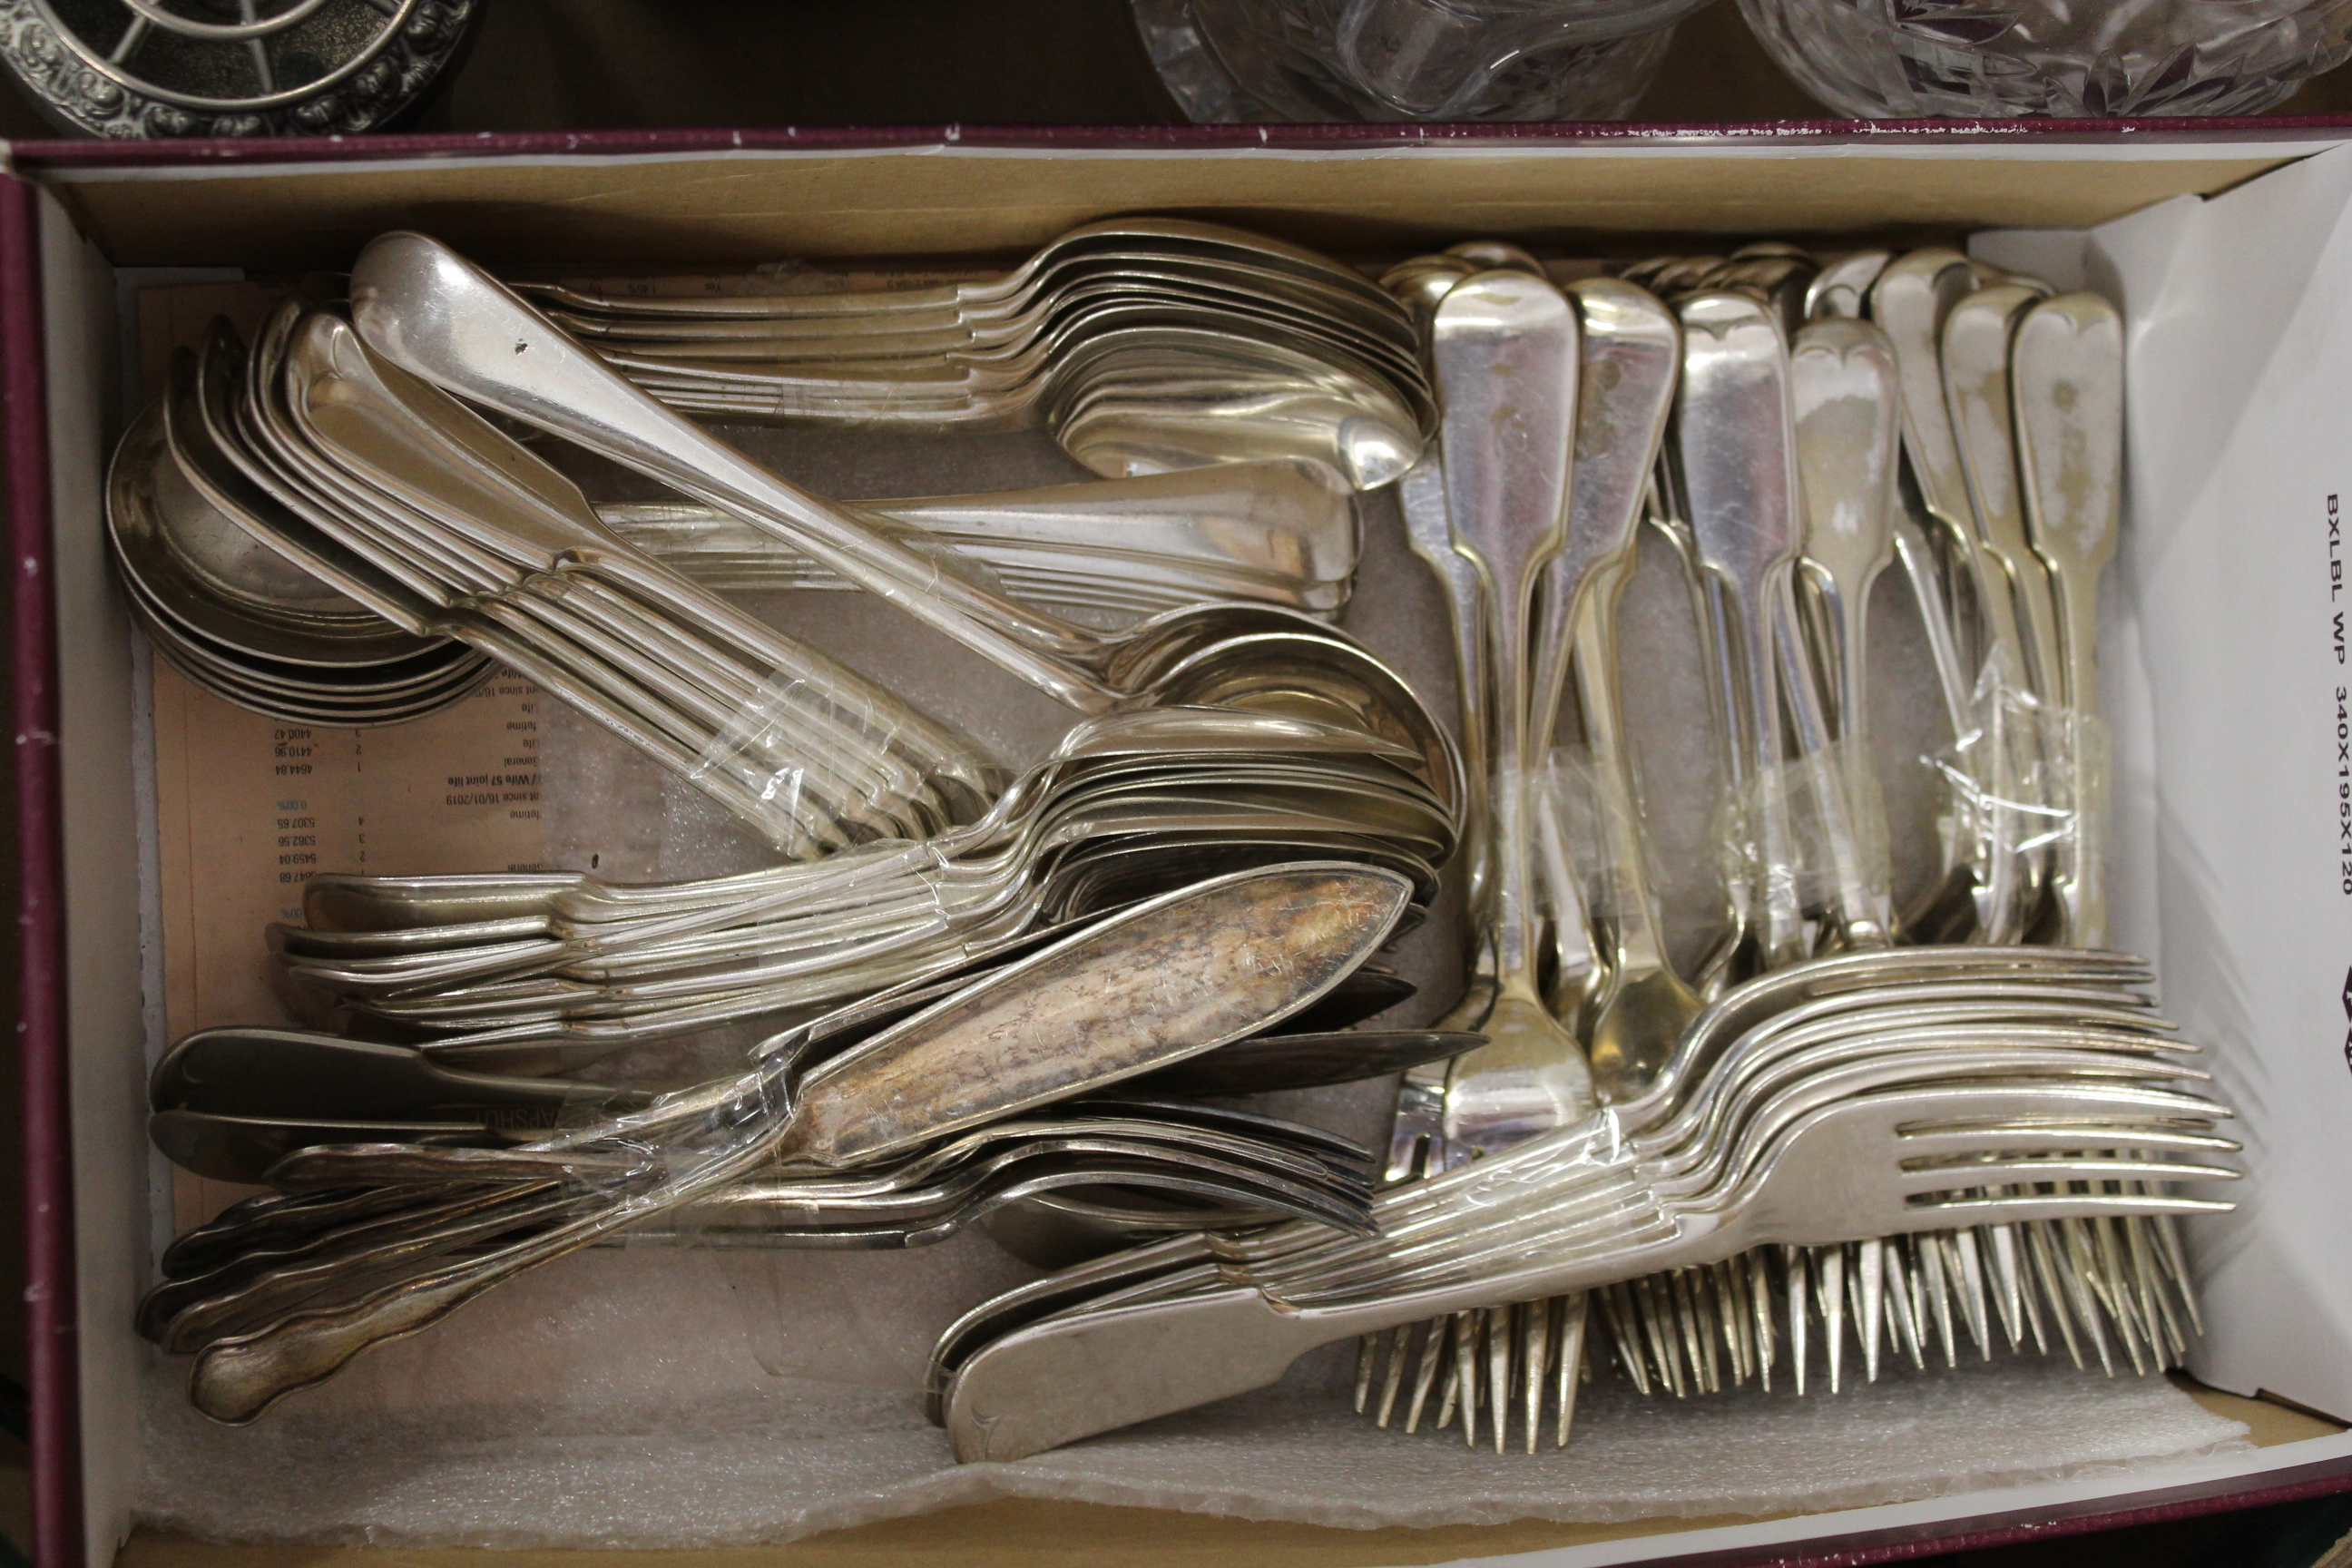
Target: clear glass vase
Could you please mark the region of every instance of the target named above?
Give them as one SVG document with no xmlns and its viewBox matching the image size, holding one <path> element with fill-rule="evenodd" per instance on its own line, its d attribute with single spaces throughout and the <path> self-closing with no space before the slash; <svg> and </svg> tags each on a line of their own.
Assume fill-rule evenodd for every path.
<svg viewBox="0 0 2352 1568">
<path fill-rule="evenodd" d="M 1623 119 L 1646 89 L 1671 40 L 1673 25 L 1710 0 L 1133 0 L 1139 26 L 1160 75 L 1191 119 L 1200 121 L 1570 121 Z"/>
<path fill-rule="evenodd" d="M 2352 0 L 1739 0 L 1742 13 L 1764 47 L 1805 90 L 1841 114 L 1858 118 L 2219 115 L 2254 114 L 2276 105 L 2308 78 L 2352 58 Z"/>
</svg>

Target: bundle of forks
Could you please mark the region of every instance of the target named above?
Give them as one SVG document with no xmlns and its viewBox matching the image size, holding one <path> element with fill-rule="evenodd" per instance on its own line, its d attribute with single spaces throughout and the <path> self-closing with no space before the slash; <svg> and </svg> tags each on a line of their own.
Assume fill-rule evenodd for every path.
<svg viewBox="0 0 2352 1568">
<path fill-rule="evenodd" d="M 1401 1181 L 1487 1155 L 1607 1100 L 1637 1101 L 1704 999 L 1819 952 L 1874 952 L 1897 942 L 2103 942 L 2105 735 L 2096 716 L 2095 593 L 2115 542 L 2120 466 L 2122 333 L 2113 305 L 1939 250 L 1854 253 L 1824 267 L 1797 247 L 1766 241 L 1723 258 L 1656 258 L 1568 285 L 1562 311 L 1540 264 L 1508 244 L 1475 241 L 1394 268 L 1387 280 L 1423 321 L 1444 411 L 1440 448 L 1402 488 L 1409 531 L 1454 598 L 1466 712 L 1487 711 L 1490 816 L 1483 931 L 1468 993 L 1447 1024 L 1494 1035 L 1512 1006 L 1535 1015 L 1531 1047 L 1485 1049 L 1410 1078 L 1400 1103 L 1389 1174 Z M 1683 973 L 1668 960 L 1617 686 L 1614 612 L 1644 520 L 1674 547 L 1691 584 L 1726 784 L 1725 913 L 1705 959 Z M 1922 1366 L 1937 1345 L 1957 1363 L 1956 1312 L 1985 1355 L 1994 1340 L 1953 1296 L 1972 1244 L 1958 1232 L 1750 1260 L 1779 1279 L 1797 1343 L 1819 1324 L 1836 1390 L 1848 1318 L 1871 1379 L 1892 1344 Z M 1945 796 L 1937 873 L 1916 903 L 1897 914 L 1868 734 L 1869 604 L 1878 575 L 1899 559 L 1908 578 L 1951 740 L 1925 760 Z M 1738 1268 L 1644 1280 L 1597 1298 L 1606 1358 L 1643 1391 L 1709 1392 L 1771 1371 L 1731 1330 Z M 2195 1311 L 2131 1310 L 2160 1294 L 2147 1249 L 2053 1248 L 2030 1334 L 2035 1345 L 2149 1371 L 2176 1360 Z M 1591 1301 L 1454 1323 L 1460 1384 L 1518 1333 L 1523 1364 L 1579 1360 Z M 1564 837 L 1558 769 L 1536 765 L 1569 675 L 1581 712 L 1594 879 L 1542 844 Z M 1567 498 L 1555 506 L 1464 488 L 1456 466 L 1492 467 L 1492 405 L 1548 405 L 1555 425 L 1516 462 Z M 1357 1405 L 1389 1424 L 1399 1344 L 1367 1340 L 1359 1357 Z M 1961 962 L 1946 979 L 1955 999 L 1999 995 L 2020 982 L 2002 963 Z M 1554 1441 L 1567 1441 L 1576 1382 L 1555 1384 Z M 1476 1408 L 1465 1399 L 1436 1412 L 1476 1442 Z M 1527 342 L 1547 336 L 1557 365 L 1539 387 Z M 1546 1095 L 1527 1093 L 1533 1061 L 1556 1080 Z M 1492 1437 L 1503 1445 L 1508 1405 L 1495 1393 Z"/>
<path fill-rule="evenodd" d="M 1810 1313 L 1826 1315 L 1834 1367 L 1843 1313 L 1878 1310 L 1846 1282 L 1803 1261 L 1857 1241 L 1903 1237 L 1939 1285 L 1931 1315 L 1957 1354 L 1952 1312 L 1985 1344 L 1996 1321 L 2013 1342 L 2102 1314 L 2177 1341 L 2190 1306 L 2185 1262 L 2163 1220 L 2229 1205 L 2158 1190 L 2160 1183 L 2227 1181 L 2225 1108 L 2191 1087 L 2205 1077 L 2136 990 L 2146 973 L 2120 955 L 2053 949 L 1924 947 L 1811 961 L 1737 988 L 1701 1015 L 1649 1093 L 1514 1148 L 1382 1194 L 1369 1238 L 1293 1223 L 1244 1237 L 1194 1237 L 1116 1255 L 985 1302 L 946 1332 L 932 1358 L 932 1405 L 964 1460 L 1016 1458 L 1079 1437 L 1272 1384 L 1307 1351 L 1366 1333 L 1394 1344 L 1377 1394 L 1382 1413 L 1454 1405 L 1468 1426 L 1484 1403 L 1498 1447 L 1512 1415 L 1532 1431 L 1547 1403 L 1564 1410 L 1580 1368 L 1557 1331 L 1570 1292 L 1596 1295 L 1648 1335 L 1679 1334 L 1695 1360 L 1718 1337 L 1733 1361 L 1767 1375 L 1780 1355 L 1776 1303 L 1785 1302 L 1790 1362 L 1805 1364 Z M 2100 1282 L 2095 1261 L 2133 1280 L 2127 1291 Z M 1893 1314 L 1906 1321 L 1922 1310 L 1915 1296 Z"/>
<path fill-rule="evenodd" d="M 1568 1441 L 1578 1383 L 1612 1363 L 1641 1389 L 1682 1395 L 1774 1376 L 1843 1386 L 1851 1333 L 1862 1372 L 2025 1347 L 2146 1372 L 2174 1363 L 2199 1321 L 2175 1215 L 2213 1205 L 2150 1184 L 2226 1179 L 2220 1106 L 2162 1081 L 2198 1076 L 2164 1058 L 2139 961 L 2103 952 L 2103 736 L 2096 719 L 2095 593 L 2114 545 L 2120 462 L 2121 332 L 2113 306 L 1939 251 L 1855 254 L 1824 268 L 1797 247 L 1766 242 L 1727 258 L 1661 258 L 1557 287 L 1532 256 L 1503 242 L 1473 242 L 1394 268 L 1385 280 L 1416 318 L 1442 410 L 1438 444 L 1400 487 L 1408 539 L 1447 591 L 1473 777 L 1469 984 L 1444 1026 L 1486 1033 L 1489 1045 L 1406 1077 L 1377 1243 L 1328 1247 L 1297 1231 L 1188 1258 L 1181 1289 L 1143 1255 L 988 1305 L 940 1343 L 937 1408 L 968 1457 L 1008 1458 L 1132 1418 L 1146 1388 L 1164 1410 L 1266 1382 L 1349 1310 L 1384 1320 L 1360 1341 L 1355 1404 L 1383 1425 L 1454 1426 L 1474 1445 Z M 1644 521 L 1675 548 L 1691 584 L 1726 781 L 1725 913 L 1703 962 L 1670 961 L 1618 689 L 1614 618 Z M 1899 559 L 1910 582 L 1951 735 L 1926 764 L 1945 789 L 1938 875 L 1898 914 L 1867 741 L 1868 605 L 1876 577 Z M 1232 1346 L 1269 1310 L 1286 1323 L 1264 1356 L 1172 1379 L 1157 1355 L 1082 1397 L 1038 1373 L 1074 1342 L 1103 1366 L 1129 1331 Z M 1586 749 L 1572 771 L 1549 752 L 1561 695 L 1573 685 Z M 1442 1317 L 1411 1312 L 1450 1291 Z"/>
</svg>

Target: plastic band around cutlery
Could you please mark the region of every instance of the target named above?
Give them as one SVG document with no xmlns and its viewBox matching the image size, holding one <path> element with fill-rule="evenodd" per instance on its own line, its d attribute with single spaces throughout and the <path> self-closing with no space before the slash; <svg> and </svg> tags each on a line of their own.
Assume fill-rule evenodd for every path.
<svg viewBox="0 0 2352 1568">
<path fill-rule="evenodd" d="M 2096 713 L 2049 706 L 2012 685 L 1985 683 L 1974 700 L 1975 723 L 1949 745 L 1921 759 L 1944 783 L 1948 817 L 1946 830 L 1982 865 L 1996 856 L 2032 860 L 2070 852 L 2084 837 L 2077 807 L 2085 803 L 2094 813 L 2102 812 L 2109 778 L 2109 738 L 2104 719 Z"/>
<path fill-rule="evenodd" d="M 1597 921 L 1619 921 L 1630 915 L 1651 919 L 1655 913 L 1647 904 L 1661 879 L 1651 834 L 1642 819 L 1640 804 L 1622 789 L 1606 788 L 1595 773 L 1596 763 L 1583 745 L 1554 747 L 1537 782 L 1546 795 L 1545 808 L 1565 841 L 1587 915 Z M 1615 857 L 1630 854 L 1641 857 L 1639 866 L 1624 867 Z"/>
<path fill-rule="evenodd" d="M 1889 835 L 1883 793 L 1865 759 L 1847 742 L 1838 741 L 1737 782 L 1721 805 L 1717 842 L 1720 871 L 1729 888 L 1749 890 L 1760 901 L 1767 889 L 1791 888 L 1807 917 L 1845 923 L 1863 919 L 1872 908 L 1884 907 L 1892 878 Z M 1787 825 L 1788 859 L 1782 864 L 1767 864 L 1766 837 L 1756 826 L 1769 811 Z"/>
<path fill-rule="evenodd" d="M 1555 746 L 1533 773 L 1529 786 L 1541 794 L 1539 824 L 1547 819 L 1565 844 L 1568 860 L 1577 879 L 1579 899 L 1588 915 L 1598 918 L 1616 913 L 1622 906 L 1617 898 L 1607 847 L 1615 840 L 1608 836 L 1612 825 L 1602 814 L 1613 809 L 1608 794 L 1595 788 L 1591 754 L 1581 746 Z M 1558 868 L 1546 864 L 1542 868 L 1547 874 Z"/>
<path fill-rule="evenodd" d="M 852 837 L 863 837 L 845 816 L 871 821 L 874 813 L 901 816 L 911 804 L 875 769 L 844 773 L 828 782 L 810 757 L 809 728 L 818 725 L 855 735 L 876 756 L 897 754 L 897 734 L 879 707 L 788 673 L 772 675 L 720 724 L 685 773 L 688 784 L 741 803 L 737 811 L 760 826 L 775 845 L 798 859 L 813 859 L 841 847 L 813 833 L 808 824 L 833 822 Z M 845 800 L 837 784 L 847 784 L 854 797 Z M 845 812 L 843 806 L 868 808 Z"/>
</svg>

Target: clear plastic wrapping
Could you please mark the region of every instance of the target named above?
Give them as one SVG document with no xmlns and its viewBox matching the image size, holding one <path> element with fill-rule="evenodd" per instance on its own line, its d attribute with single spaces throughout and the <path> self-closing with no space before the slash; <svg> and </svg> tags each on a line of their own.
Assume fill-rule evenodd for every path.
<svg viewBox="0 0 2352 1568">
<path fill-rule="evenodd" d="M 2031 934 L 2075 945 L 2099 945 L 2104 940 L 2102 827 L 2107 783 L 2107 730 L 2100 715 L 2045 704 L 2032 695 L 1995 678 L 1990 663 L 1972 702 L 1973 724 L 1922 761 L 1940 779 L 1944 805 L 1938 827 L 1946 838 L 1948 863 L 1971 868 L 1975 931 L 1999 942 Z"/>
<path fill-rule="evenodd" d="M 1842 933 L 1864 921 L 1885 931 L 1892 871 L 1883 789 L 1853 742 L 1839 741 L 1791 759 L 1775 770 L 1742 778 L 1723 805 L 1717 846 L 1720 872 L 1736 898 L 1790 900 L 1810 917 Z M 1768 812 L 1783 824 L 1777 833 L 1766 833 L 1758 825 Z M 1786 844 L 1787 855 L 1776 861 L 1768 857 L 1765 845 Z"/>
<path fill-rule="evenodd" d="M 841 831 L 833 808 L 845 797 L 866 808 L 886 807 L 891 798 L 910 793 L 912 782 L 904 767 L 859 773 L 831 763 L 835 742 L 852 740 L 887 756 L 888 731 L 873 710 L 851 707 L 843 693 L 821 689 L 795 673 L 778 672 L 726 715 L 684 775 L 688 782 L 733 805 L 740 799 L 757 810 L 761 823 L 785 847 L 803 840 L 823 844 Z M 843 813 L 851 822 L 865 819 L 864 810 Z"/>
</svg>

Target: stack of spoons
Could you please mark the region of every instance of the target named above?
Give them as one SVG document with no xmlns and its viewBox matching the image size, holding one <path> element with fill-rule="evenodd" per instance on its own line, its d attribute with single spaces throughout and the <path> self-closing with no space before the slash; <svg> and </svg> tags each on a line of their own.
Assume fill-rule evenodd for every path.
<svg viewBox="0 0 2352 1568">
<path fill-rule="evenodd" d="M 1391 300 L 1353 270 L 1307 249 L 1243 230 L 1184 220 L 1144 217 L 1097 221 L 1065 233 L 1012 272 L 984 282 L 873 291 L 786 294 L 620 293 L 543 284 L 521 284 L 560 324 L 672 407 L 707 416 L 927 427 L 1047 426 L 1079 461 L 1104 475 L 1137 474 L 1273 457 L 1314 462 L 1353 489 L 1388 484 L 1418 457 L 1433 415 L 1410 327 Z"/>
</svg>

